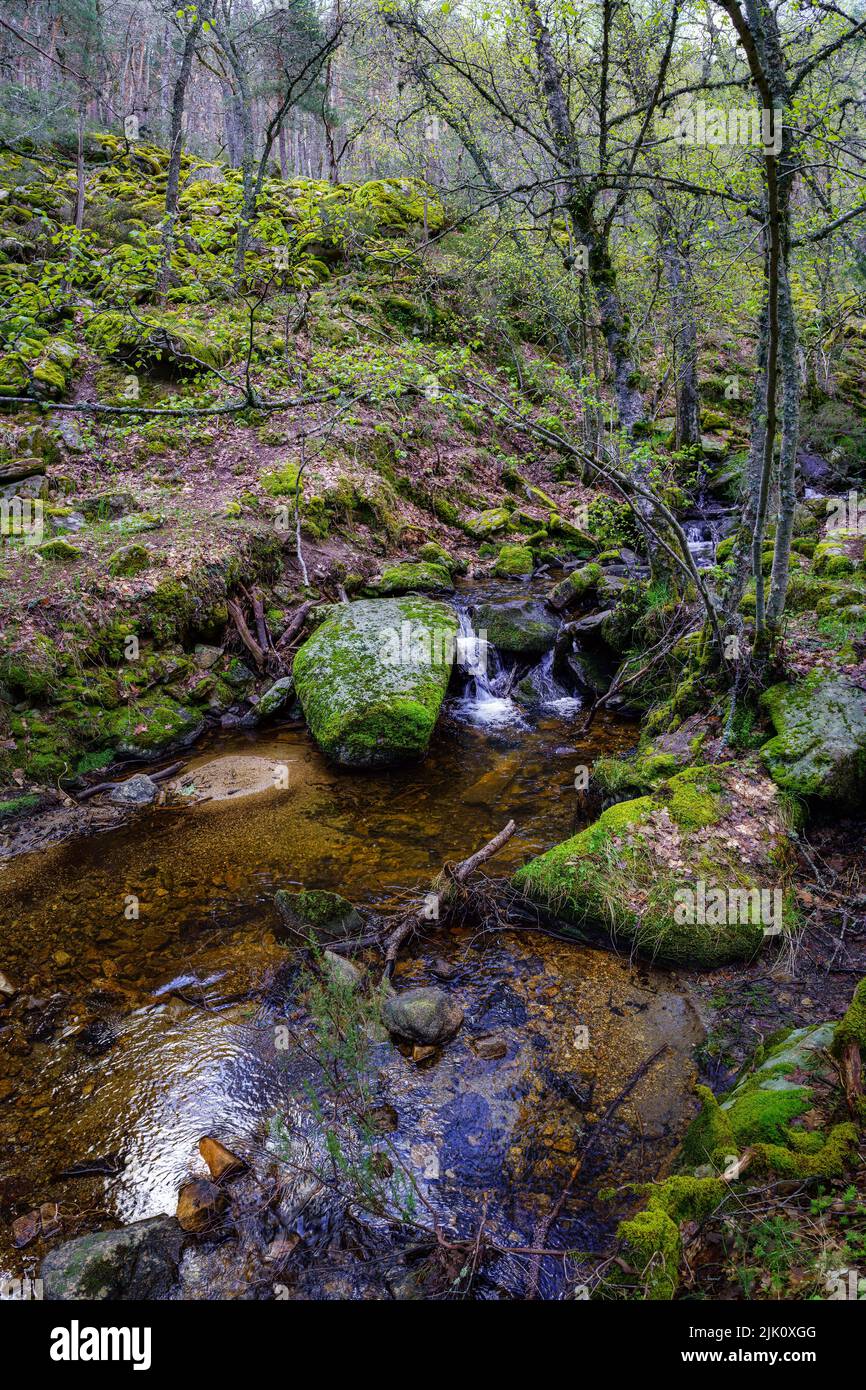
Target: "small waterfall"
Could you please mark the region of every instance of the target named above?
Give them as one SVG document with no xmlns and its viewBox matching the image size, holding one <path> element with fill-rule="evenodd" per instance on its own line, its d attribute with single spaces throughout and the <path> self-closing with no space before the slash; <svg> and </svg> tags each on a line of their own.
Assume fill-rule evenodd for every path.
<svg viewBox="0 0 866 1390">
<path fill-rule="evenodd" d="M 582 708 L 582 700 L 567 691 L 556 678 L 553 671 L 555 654 L 552 648 L 542 659 L 540 663 L 530 672 L 526 679 L 536 693 L 538 703 L 545 709 L 561 715 L 568 715 Z"/>
<path fill-rule="evenodd" d="M 512 674 L 504 668 L 495 648 L 475 631 L 468 609 L 461 607 L 456 610 L 459 624 L 456 658 L 458 669 L 464 674 L 466 685 L 463 693 L 454 704 L 457 716 L 471 723 L 490 726 L 499 726 L 522 722 L 520 712 L 508 693 Z"/>
</svg>

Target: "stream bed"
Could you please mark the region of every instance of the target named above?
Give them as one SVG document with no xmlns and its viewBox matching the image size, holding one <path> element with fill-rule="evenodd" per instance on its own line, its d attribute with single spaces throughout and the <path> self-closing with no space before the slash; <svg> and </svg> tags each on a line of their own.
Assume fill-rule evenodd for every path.
<svg viewBox="0 0 866 1390">
<path fill-rule="evenodd" d="M 17 987 L 15 1021 L 0 1063 L 0 1274 L 35 1274 L 46 1243 L 14 1249 L 9 1223 L 31 1207 L 57 1202 L 64 1236 L 174 1211 L 179 1185 L 204 1171 L 197 1143 L 207 1133 L 254 1161 L 271 1159 L 275 1115 L 287 1130 L 306 1126 L 302 1059 L 275 1050 L 275 1028 L 286 1010 L 279 984 L 299 954 L 272 905 L 275 889 L 302 886 L 339 891 L 363 911 L 392 912 L 425 890 L 443 863 L 469 856 L 513 817 L 519 831 L 486 870 L 497 878 L 583 824 L 573 768 L 635 745 L 636 726 L 601 714 L 581 738 L 579 700 L 560 701 L 513 721 L 480 717 L 466 692 L 448 700 L 425 762 L 374 775 L 343 772 L 327 766 L 304 729 L 214 735 L 195 752 L 184 773 L 235 774 L 253 758 L 289 766 L 288 788 L 247 791 L 187 806 L 153 809 L 119 829 L 15 859 L 1 869 L 0 968 Z M 420 1182 L 432 1208 L 467 1230 L 482 1217 L 504 1245 L 529 1245 L 538 1220 L 566 1183 L 584 1134 L 645 1059 L 665 1043 L 668 1049 L 628 1097 L 566 1204 L 555 1235 L 556 1246 L 603 1250 L 628 1202 L 599 1201 L 597 1189 L 657 1176 L 692 1114 L 693 1055 L 702 1031 L 688 998 L 669 974 L 535 931 L 433 931 L 400 959 L 394 985 L 441 984 L 464 1006 L 465 1022 L 455 1041 L 421 1064 L 386 1040 L 373 1049 L 380 1097 L 396 1115 L 392 1143 Z M 487 1296 L 519 1291 L 520 1273 L 502 1262 Z M 325 1254 L 317 1285 L 297 1295 L 329 1297 Z M 62 1177 L 73 1166 L 96 1162 L 103 1172 Z M 477 1040 L 493 1036 L 499 1056 L 485 1056 Z M 544 1273 L 548 1293 L 561 1275 L 553 1261 Z M 230 1280 L 215 1296 L 245 1296 Z"/>
</svg>

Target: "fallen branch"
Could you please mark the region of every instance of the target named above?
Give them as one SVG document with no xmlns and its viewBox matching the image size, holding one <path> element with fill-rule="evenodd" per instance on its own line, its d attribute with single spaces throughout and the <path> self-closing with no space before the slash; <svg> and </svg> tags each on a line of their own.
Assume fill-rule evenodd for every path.
<svg viewBox="0 0 866 1390">
<path fill-rule="evenodd" d="M 298 608 L 275 644 L 276 653 L 282 653 L 290 644 L 303 627 L 308 613 L 313 606 L 312 601 L 306 601 Z"/>
<path fill-rule="evenodd" d="M 453 894 L 455 885 L 463 883 L 479 865 L 493 857 L 515 833 L 516 824 L 512 819 L 498 834 L 473 855 L 454 866 L 446 866 L 434 882 L 432 895 L 428 895 L 423 905 L 407 913 L 391 934 L 387 942 L 383 980 L 388 980 L 392 977 L 398 954 L 403 943 L 415 930 L 423 930 L 425 925 L 432 920 L 438 920 L 442 908 Z M 431 914 L 430 896 L 434 897 L 435 914 Z"/>
<path fill-rule="evenodd" d="M 260 671 L 265 667 L 265 653 L 263 649 L 252 635 L 239 605 L 235 600 L 228 600 L 227 608 L 243 644 L 251 654 Z"/>
</svg>

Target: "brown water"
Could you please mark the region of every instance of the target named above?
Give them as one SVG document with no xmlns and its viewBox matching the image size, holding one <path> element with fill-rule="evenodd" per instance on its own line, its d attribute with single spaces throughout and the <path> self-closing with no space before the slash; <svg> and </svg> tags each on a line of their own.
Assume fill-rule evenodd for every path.
<svg viewBox="0 0 866 1390">
<path fill-rule="evenodd" d="M 634 744 L 636 727 L 601 717 L 582 744 L 573 737 L 579 719 L 543 718 L 528 727 L 485 732 L 445 716 L 424 764 L 373 776 L 337 772 L 325 764 L 304 732 L 214 739 L 190 764 L 190 771 L 222 757 L 253 754 L 291 765 L 289 790 L 151 812 L 123 829 L 16 860 L 1 871 L 0 967 L 19 989 L 0 1069 L 0 1269 L 33 1273 L 46 1245 L 11 1250 L 9 1221 L 43 1201 L 60 1202 L 65 1234 L 174 1210 L 178 1186 L 202 1167 L 196 1145 L 207 1132 L 250 1154 L 261 1152 L 273 1112 L 298 1117 L 298 1077 L 274 1052 L 274 1024 L 282 1004 L 272 985 L 296 953 L 281 934 L 272 899 L 275 888 L 302 884 L 340 891 L 362 908 L 387 911 L 425 887 L 444 862 L 472 853 L 513 816 L 520 830 L 489 870 L 498 875 L 574 831 L 582 814 L 573 783 L 575 765 Z M 489 1219 L 505 1241 L 527 1243 L 540 1212 L 567 1176 L 584 1126 L 598 1116 L 640 1062 L 665 1041 L 670 1049 L 619 1112 L 601 1172 L 591 1165 L 562 1223 L 561 1239 L 589 1248 L 602 1246 L 615 1216 L 594 1197 L 599 1184 L 652 1176 L 669 1153 L 691 1107 L 692 1051 L 700 1036 L 695 1016 L 666 976 L 600 951 L 521 932 L 485 936 L 466 931 L 435 934 L 401 963 L 395 984 L 436 983 L 436 961 L 445 958 L 457 971 L 445 986 L 464 1003 L 467 1024 L 434 1064 L 416 1065 L 387 1042 L 378 1047 L 379 1077 L 399 1119 L 395 1141 L 443 1210 L 470 1218 L 489 1193 Z M 109 1176 L 58 1178 L 71 1164 L 118 1154 L 123 1168 Z M 506 1043 L 506 1057 L 486 1062 L 474 1053 L 472 1038 L 490 1031 Z"/>
</svg>

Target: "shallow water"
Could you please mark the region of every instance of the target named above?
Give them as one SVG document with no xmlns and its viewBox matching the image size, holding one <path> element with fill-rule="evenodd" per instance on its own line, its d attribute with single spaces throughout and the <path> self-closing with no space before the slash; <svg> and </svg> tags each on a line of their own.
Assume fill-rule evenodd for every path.
<svg viewBox="0 0 866 1390">
<path fill-rule="evenodd" d="M 272 900 L 275 888 L 302 885 L 338 890 L 362 908 L 387 911 L 423 891 L 444 862 L 468 856 L 513 817 L 519 832 L 488 869 L 497 877 L 582 824 L 574 768 L 636 742 L 636 727 L 600 716 L 585 741 L 574 737 L 582 716 L 569 708 L 514 728 L 480 729 L 451 701 L 424 763 L 372 776 L 339 772 L 327 766 L 303 731 L 215 738 L 189 762 L 187 773 L 223 758 L 254 755 L 290 765 L 289 789 L 153 811 L 122 829 L 14 861 L 1 871 L 0 967 L 18 988 L 11 1042 L 0 1063 L 0 1270 L 35 1272 L 43 1242 L 16 1253 L 9 1244 L 9 1221 L 43 1201 L 60 1201 L 66 1233 L 174 1210 L 178 1185 L 202 1168 L 197 1140 L 209 1132 L 247 1153 L 261 1152 L 272 1113 L 297 1114 L 298 1074 L 274 1053 L 274 1025 L 281 1008 L 272 986 L 297 955 L 281 931 Z M 488 1221 L 506 1243 L 529 1243 L 538 1214 L 567 1178 L 583 1128 L 601 1113 L 639 1063 L 665 1041 L 670 1050 L 618 1114 L 603 1172 L 591 1166 L 556 1238 L 599 1249 L 615 1217 L 594 1198 L 598 1185 L 653 1175 L 670 1151 L 690 1107 L 691 1054 L 700 1034 L 693 1012 L 662 973 L 535 933 L 436 932 L 401 962 L 394 984 L 436 983 L 443 958 L 453 973 L 444 987 L 455 992 L 466 1010 L 465 1028 L 432 1064 L 416 1065 L 388 1042 L 377 1047 L 379 1085 L 399 1116 L 394 1142 L 421 1177 L 435 1205 L 470 1220 L 488 1202 Z M 70 1164 L 121 1154 L 122 1171 L 93 1177 L 57 1178 Z M 473 1037 L 491 1032 L 506 1045 L 505 1057 L 487 1061 L 475 1055 Z"/>
</svg>

